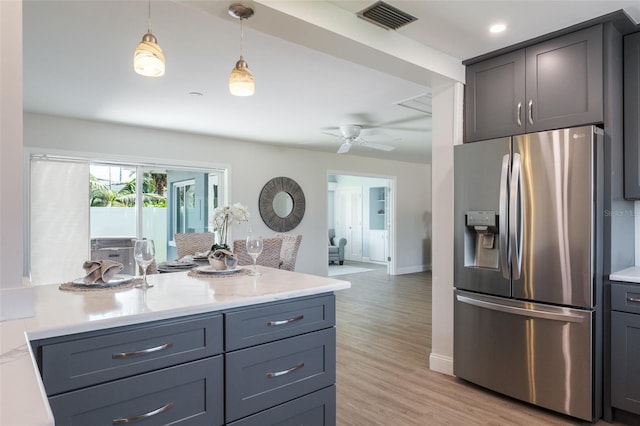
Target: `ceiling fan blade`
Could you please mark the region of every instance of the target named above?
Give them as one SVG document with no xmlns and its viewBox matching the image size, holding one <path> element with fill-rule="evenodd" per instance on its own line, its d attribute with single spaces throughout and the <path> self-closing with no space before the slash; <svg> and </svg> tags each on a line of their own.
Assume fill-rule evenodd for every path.
<svg viewBox="0 0 640 426">
<path fill-rule="evenodd" d="M 346 142 L 342 144 L 337 152 L 339 154 L 343 154 L 348 153 L 351 147 L 351 143 Z"/>
<path fill-rule="evenodd" d="M 386 151 L 391 151 L 395 149 L 396 148 L 388 145 L 374 143 L 364 142 L 363 146 L 374 149 Z"/>
<path fill-rule="evenodd" d="M 334 133 L 324 132 L 320 132 L 326 135 L 331 136 L 337 138 L 341 138 L 343 137 L 339 135 Z"/>
</svg>

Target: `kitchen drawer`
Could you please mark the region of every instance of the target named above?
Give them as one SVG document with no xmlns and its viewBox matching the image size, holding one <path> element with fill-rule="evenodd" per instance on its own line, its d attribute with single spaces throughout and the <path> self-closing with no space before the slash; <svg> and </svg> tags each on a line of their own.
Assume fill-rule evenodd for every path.
<svg viewBox="0 0 640 426">
<path fill-rule="evenodd" d="M 187 320 L 157 322 L 144 326 L 138 325 L 107 333 L 88 333 L 74 336 L 75 339 L 48 344 L 41 341 L 41 373 L 47 395 L 52 395 L 150 371 L 218 354 L 223 351 L 222 328 L 222 315 L 211 315 Z"/>
<path fill-rule="evenodd" d="M 614 311 L 619 311 L 640 314 L 640 284 L 636 285 L 630 284 L 618 284 L 611 282 L 611 309 Z"/>
<path fill-rule="evenodd" d="M 228 426 L 290 426 L 294 425 L 315 426 L 335 426 L 336 422 L 336 404 L 335 385 L 321 390 L 256 414 L 244 418 L 230 424 Z"/>
<path fill-rule="evenodd" d="M 302 396 L 331 385 L 335 383 L 335 328 L 318 331 L 225 354 L 226 387 L 226 420 L 229 422 Z"/>
<path fill-rule="evenodd" d="M 223 409 L 223 362 L 222 355 L 213 357 L 91 387 L 48 398 L 57 425 L 101 425 L 142 424 L 146 426 L 174 424 L 199 426 L 204 425 L 222 425 L 224 420 Z"/>
<path fill-rule="evenodd" d="M 267 306 L 235 311 L 225 314 L 225 347 L 226 351 L 234 350 L 293 336 L 325 328 L 335 326 L 335 296 L 332 294 L 324 296 L 277 304 L 271 304 Z"/>
</svg>

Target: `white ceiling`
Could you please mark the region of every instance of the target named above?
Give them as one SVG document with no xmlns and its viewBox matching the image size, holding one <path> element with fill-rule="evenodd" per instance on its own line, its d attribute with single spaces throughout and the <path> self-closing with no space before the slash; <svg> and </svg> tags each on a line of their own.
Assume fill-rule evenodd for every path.
<svg viewBox="0 0 640 426">
<path fill-rule="evenodd" d="M 348 123 L 365 125 L 364 139 L 396 147 L 391 153 L 355 146 L 349 154 L 416 162 L 429 162 L 431 116 L 396 105 L 399 101 L 430 93 L 432 85 L 463 78 L 462 61 L 624 8 L 635 22 L 640 22 L 640 1 L 386 1 L 419 19 L 396 31 L 388 31 L 357 18 L 354 14 L 375 1 L 252 1 L 256 14 L 244 23 L 244 56 L 256 79 L 256 95 L 244 99 L 228 94 L 227 78 L 239 55 L 240 22 L 227 14 L 227 7 L 235 1 L 151 1 L 152 30 L 165 53 L 168 69 L 162 78 L 145 78 L 134 73 L 132 66 L 133 50 L 147 29 L 147 1 L 92 1 L 23 0 L 24 53 L 24 109 L 28 111 L 183 131 L 335 153 L 341 141 L 325 133 L 337 133 L 337 125 Z M 501 20 L 509 27 L 502 35 L 489 35 L 488 25 Z"/>
</svg>

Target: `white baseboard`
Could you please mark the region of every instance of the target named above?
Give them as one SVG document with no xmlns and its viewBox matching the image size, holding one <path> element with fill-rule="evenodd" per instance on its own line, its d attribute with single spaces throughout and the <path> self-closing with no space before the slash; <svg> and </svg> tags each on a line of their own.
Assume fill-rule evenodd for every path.
<svg viewBox="0 0 640 426">
<path fill-rule="evenodd" d="M 431 271 L 431 265 L 418 265 L 416 266 L 412 266 L 400 268 L 396 268 L 396 274 L 394 275 L 399 275 L 415 273 L 429 271 Z"/>
<path fill-rule="evenodd" d="M 430 370 L 453 376 L 453 361 L 452 357 L 439 355 L 432 352 L 430 355 L 429 360 Z"/>
</svg>

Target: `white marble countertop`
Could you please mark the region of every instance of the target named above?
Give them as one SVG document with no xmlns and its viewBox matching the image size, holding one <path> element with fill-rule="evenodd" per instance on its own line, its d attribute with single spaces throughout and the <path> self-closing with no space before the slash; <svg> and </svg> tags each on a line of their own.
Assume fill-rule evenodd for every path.
<svg viewBox="0 0 640 426">
<path fill-rule="evenodd" d="M 612 273 L 608 278 L 612 281 L 618 281 L 627 282 L 640 283 L 640 266 L 632 266 L 634 267 L 627 268 L 623 270 Z"/>
<path fill-rule="evenodd" d="M 28 341 L 39 339 L 115 327 L 181 316 L 215 311 L 304 296 L 330 292 L 350 288 L 350 283 L 346 281 L 262 267 L 257 267 L 263 274 L 257 277 L 247 275 L 205 278 L 191 278 L 185 272 L 151 275 L 147 278 L 154 287 L 144 290 L 136 288 L 86 292 L 69 292 L 59 290 L 58 285 L 34 286 L 35 302 L 35 317 L 0 322 L 0 424 L 28 426 L 34 425 L 53 425 L 54 421 Z"/>
</svg>

